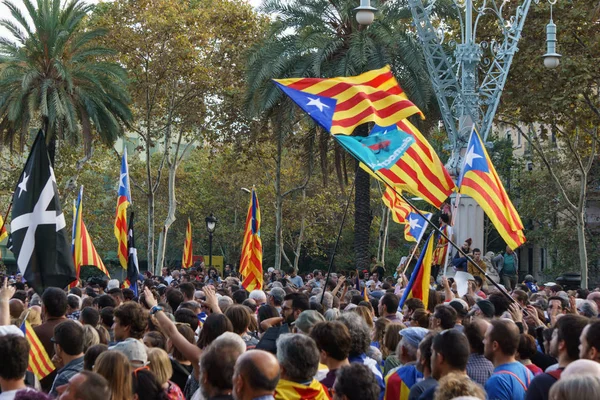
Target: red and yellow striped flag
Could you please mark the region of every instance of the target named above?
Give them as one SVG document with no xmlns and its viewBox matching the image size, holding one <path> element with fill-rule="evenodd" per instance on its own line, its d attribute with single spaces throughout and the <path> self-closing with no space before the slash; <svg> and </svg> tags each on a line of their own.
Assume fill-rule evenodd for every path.
<svg viewBox="0 0 600 400">
<path fill-rule="evenodd" d="M 383 202 L 391 211 L 392 217 L 394 222 L 401 224 L 405 223 L 407 216 L 411 213 L 412 209 L 393 189 L 386 185 L 386 189 L 384 193 L 382 198 Z"/>
<path fill-rule="evenodd" d="M 414 114 L 421 112 L 407 97 L 396 81 L 389 66 L 380 69 L 367 72 L 354 77 L 318 78 L 301 78 L 279 79 L 274 80 L 280 89 L 285 93 L 317 122 L 326 129 L 333 134 L 351 135 L 356 127 L 366 122 L 373 122 L 381 126 L 390 126 Z"/>
<path fill-rule="evenodd" d="M 77 277 L 79 280 L 80 270 L 82 266 L 91 265 L 95 266 L 106 275 L 110 278 L 110 275 L 96 249 L 89 235 L 82 216 L 83 210 L 82 204 L 83 186 L 81 186 L 75 213 L 74 236 L 74 261 Z M 72 284 L 72 285 L 76 284 L 77 280 Z"/>
<path fill-rule="evenodd" d="M 28 321 L 24 320 L 20 328 L 24 334 L 30 346 L 28 370 L 36 375 L 36 376 L 40 381 L 56 369 L 44 347 Z"/>
<path fill-rule="evenodd" d="M 3 220 L 3 218 L 0 214 L 0 228 L 1 226 L 0 233 L 0 242 L 1 242 L 8 237 L 8 233 L 6 229 L 6 227 Z"/>
<path fill-rule="evenodd" d="M 476 130 L 473 129 L 467 148 L 467 152 L 464 159 L 464 163 L 458 183 L 460 193 L 471 196 L 482 208 L 508 246 L 514 250 L 526 241 L 523 231 L 524 227 L 516 210 L 506 192 L 502 183 Z"/>
<path fill-rule="evenodd" d="M 410 278 L 409 282 L 404 292 L 399 304 L 400 309 L 404 305 L 405 301 L 410 298 L 417 298 L 422 301 L 426 310 L 428 303 L 430 286 L 431 270 L 433 259 L 433 252 L 435 248 L 435 242 L 433 232 L 432 232 L 426 242 L 419 258 Z"/>
<path fill-rule="evenodd" d="M 192 232 L 192 228 L 190 219 L 188 218 L 186 233 L 184 244 L 183 254 L 182 261 L 182 268 L 190 268 L 193 264 L 193 255 Z"/>
<path fill-rule="evenodd" d="M 260 236 L 260 221 L 261 221 L 259 205 L 255 188 L 253 186 L 246 222 L 246 226 L 243 241 L 241 258 L 239 271 L 242 276 L 242 286 L 249 292 L 256 289 L 262 289 L 263 281 L 262 256 L 262 244 Z"/>
<path fill-rule="evenodd" d="M 127 215 L 127 209 L 131 201 L 132 203 L 130 189 L 126 147 L 125 146 L 122 158 L 120 173 L 118 193 L 118 198 L 114 228 L 114 234 L 118 241 L 118 247 L 117 254 L 122 268 L 127 269 L 128 263 L 128 238 Z"/>
</svg>

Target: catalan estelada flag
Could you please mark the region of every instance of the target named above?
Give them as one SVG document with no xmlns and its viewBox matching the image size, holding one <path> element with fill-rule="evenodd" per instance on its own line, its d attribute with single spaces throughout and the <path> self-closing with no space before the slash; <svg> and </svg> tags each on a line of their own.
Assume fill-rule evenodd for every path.
<svg viewBox="0 0 600 400">
<path fill-rule="evenodd" d="M 6 229 L 6 227 L 3 220 L 3 218 L 0 214 L 0 242 L 1 242 L 8 237 L 8 233 Z"/>
<path fill-rule="evenodd" d="M 392 126 L 385 127 L 375 126 L 367 137 L 335 135 L 336 140 L 357 159 L 361 161 L 361 167 L 375 177 L 390 185 L 419 197 L 438 208 L 456 188 L 454 182 L 434 150 L 423 135 L 408 120 L 403 120 Z"/>
<path fill-rule="evenodd" d="M 90 265 L 95 266 L 106 275 L 110 278 L 110 275 L 96 249 L 90 237 L 83 219 L 83 209 L 82 204 L 83 186 L 81 186 L 76 204 L 74 229 L 73 236 L 73 254 L 77 280 L 70 285 L 74 286 L 79 278 L 80 274 L 80 270 L 82 266 Z"/>
<path fill-rule="evenodd" d="M 406 217 L 405 230 L 405 240 L 413 242 L 420 242 L 426 230 L 428 223 L 427 221 L 431 219 L 433 213 L 422 212 L 425 218 L 416 212 L 412 212 Z"/>
<path fill-rule="evenodd" d="M 410 390 L 416 383 L 422 379 L 422 374 L 417 369 L 413 364 L 399 367 L 391 371 L 385 378 L 385 388 L 384 400 L 407 400 L 409 396 Z"/>
<path fill-rule="evenodd" d="M 131 199 L 128 168 L 127 157 L 127 150 L 124 148 L 121 165 L 119 182 L 118 195 L 114 228 L 114 233 L 118 243 L 118 250 L 117 252 L 120 264 L 125 269 L 127 269 L 128 261 L 128 242 L 127 238 L 128 234 L 127 221 L 127 209 L 132 200 Z"/>
<path fill-rule="evenodd" d="M 380 69 L 371 71 L 352 77 L 275 79 L 276 85 L 318 123 L 333 134 L 339 134 L 350 135 L 358 125 L 368 122 L 374 122 L 379 125 L 384 126 L 392 125 L 420 111 L 407 97 L 398 84 L 388 65 Z"/>
<path fill-rule="evenodd" d="M 34 374 L 40 381 L 56 369 L 44 347 L 28 321 L 24 320 L 20 328 L 24 334 L 30 346 L 28 370 Z"/>
<path fill-rule="evenodd" d="M 411 213 L 412 209 L 396 192 L 395 190 L 388 186 L 387 186 L 382 198 L 383 203 L 390 209 L 393 221 L 397 223 L 401 224 L 405 223 L 407 216 Z"/>
<path fill-rule="evenodd" d="M 431 270 L 433 255 L 433 251 L 435 247 L 435 240 L 434 240 L 433 231 L 429 236 L 425 244 L 415 267 L 412 273 L 408 284 L 403 294 L 398 307 L 402 308 L 406 300 L 410 298 L 417 298 L 422 301 L 426 310 L 428 302 L 430 284 Z"/>
<path fill-rule="evenodd" d="M 182 261 L 182 268 L 190 268 L 193 264 L 193 256 L 192 233 L 192 228 L 190 219 L 188 218 L 186 233 L 184 244 L 183 254 Z"/>
<path fill-rule="evenodd" d="M 523 225 L 517 212 L 508 196 L 483 144 L 476 130 L 472 130 L 458 183 L 460 193 L 471 196 L 482 208 L 500 235 L 511 249 L 516 249 L 526 241 L 523 231 Z"/>
<path fill-rule="evenodd" d="M 239 270 L 242 277 L 242 286 L 249 292 L 256 289 L 262 289 L 263 281 L 262 256 L 262 244 L 260 236 L 260 221 L 261 221 L 259 205 L 255 188 L 253 186 L 246 222 L 246 226 L 243 241 L 241 256 L 240 266 Z"/>
</svg>

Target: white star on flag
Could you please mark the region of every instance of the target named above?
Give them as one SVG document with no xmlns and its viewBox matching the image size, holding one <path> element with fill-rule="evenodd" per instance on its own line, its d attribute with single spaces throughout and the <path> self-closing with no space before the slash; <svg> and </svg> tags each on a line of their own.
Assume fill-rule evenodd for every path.
<svg viewBox="0 0 600 400">
<path fill-rule="evenodd" d="M 408 223 L 409 221 L 410 229 L 412 230 L 416 228 L 420 228 L 423 226 L 419 225 L 419 221 L 418 219 L 414 219 L 411 217 L 410 216 Z"/>
<path fill-rule="evenodd" d="M 125 179 L 127 175 L 126 173 L 122 173 L 121 175 L 120 173 L 120 186 L 118 187 L 125 187 L 124 182 L 125 182 L 124 179 Z"/>
<path fill-rule="evenodd" d="M 474 160 L 479 158 L 483 158 L 483 157 L 474 151 L 474 146 L 471 146 L 468 151 L 467 155 L 466 156 L 466 164 L 470 167 L 472 168 L 472 164 Z"/>
<path fill-rule="evenodd" d="M 18 197 L 20 198 L 21 195 L 23 191 L 27 192 L 27 182 L 29 178 L 26 172 L 23 173 L 23 178 L 21 182 L 21 183 L 18 184 L 18 187 L 20 190 Z"/>
<path fill-rule="evenodd" d="M 311 106 L 315 106 L 320 110 L 318 111 L 323 112 L 323 108 L 330 108 L 330 107 L 322 103 L 320 99 L 318 98 L 312 98 L 308 97 L 309 101 L 310 100 L 307 104 L 307 105 Z"/>
</svg>

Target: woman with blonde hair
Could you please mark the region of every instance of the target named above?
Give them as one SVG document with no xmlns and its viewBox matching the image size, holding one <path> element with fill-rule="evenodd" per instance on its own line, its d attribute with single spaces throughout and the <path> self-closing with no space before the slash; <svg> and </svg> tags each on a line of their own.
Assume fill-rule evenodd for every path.
<svg viewBox="0 0 600 400">
<path fill-rule="evenodd" d="M 83 346 L 84 344 L 83 351 L 84 353 L 91 347 L 95 345 L 100 344 L 100 340 L 98 332 L 93 326 L 89 325 L 83 325 L 83 333 L 84 331 L 83 340 Z"/>
<path fill-rule="evenodd" d="M 386 327 L 392 322 L 386 318 L 378 318 L 374 323 L 374 329 L 372 332 L 372 341 L 371 345 L 379 349 L 382 353 L 384 360 L 386 356 L 383 352 L 383 338 L 385 333 Z"/>
<path fill-rule="evenodd" d="M 101 353 L 96 360 L 94 364 L 94 371 L 107 379 L 111 393 L 111 400 L 132 400 L 132 387 L 130 365 L 129 360 L 122 352 L 114 350 L 108 350 Z"/>
<path fill-rule="evenodd" d="M 147 353 L 148 353 L 149 368 L 155 375 L 158 381 L 167 394 L 170 400 L 184 400 L 184 395 L 178 385 L 170 381 L 170 379 L 173 373 L 173 369 L 168 354 L 162 349 L 158 347 L 148 349 Z"/>
<path fill-rule="evenodd" d="M 373 329 L 374 325 L 373 318 L 373 316 L 371 312 L 368 307 L 364 306 L 358 306 L 354 308 L 351 311 L 356 313 L 362 317 L 366 322 L 370 329 Z"/>
</svg>

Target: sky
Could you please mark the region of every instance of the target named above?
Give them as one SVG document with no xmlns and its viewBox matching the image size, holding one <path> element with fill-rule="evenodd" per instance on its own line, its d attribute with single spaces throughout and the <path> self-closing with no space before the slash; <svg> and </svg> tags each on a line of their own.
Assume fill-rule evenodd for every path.
<svg viewBox="0 0 600 400">
<path fill-rule="evenodd" d="M 0 18 L 6 18 L 10 16 L 9 11 L 4 4 L 0 3 Z M 0 26 L 0 36 L 8 38 L 13 40 L 13 38 L 9 31 Z M 26 15 L 26 11 L 22 0 L 10 0 L 20 8 Z M 252 4 L 255 8 L 259 6 L 262 2 L 262 0 L 248 0 L 250 4 Z M 88 3 L 96 4 L 100 2 L 100 0 L 84 0 Z M 31 1 L 35 4 L 36 2 L 35 0 Z"/>
</svg>

